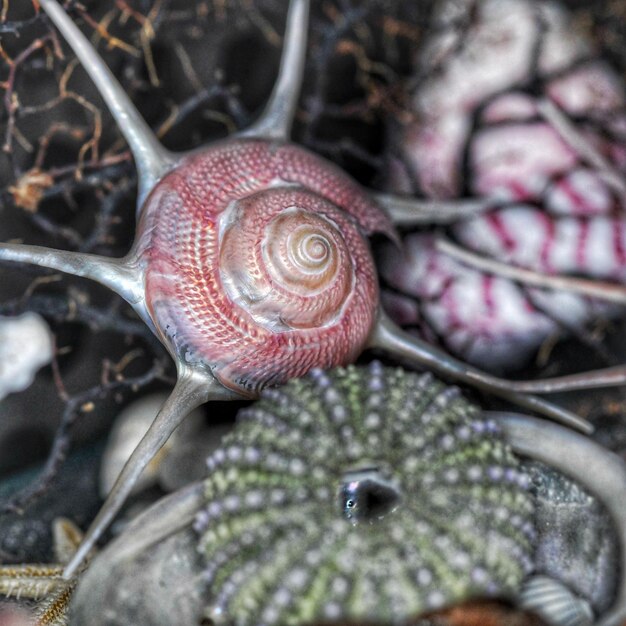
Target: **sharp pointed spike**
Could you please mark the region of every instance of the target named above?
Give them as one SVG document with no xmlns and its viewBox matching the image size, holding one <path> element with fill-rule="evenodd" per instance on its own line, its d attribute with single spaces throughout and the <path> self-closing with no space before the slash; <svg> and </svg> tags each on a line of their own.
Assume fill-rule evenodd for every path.
<svg viewBox="0 0 626 626">
<path fill-rule="evenodd" d="M 0 243 L 0 261 L 20 262 L 61 271 L 72 275 L 85 277 L 105 285 L 123 297 L 130 303 L 134 305 L 142 301 L 143 297 L 140 272 L 122 259 L 116 259 L 95 255 L 53 249 L 44 247 L 21 244 Z"/>
<path fill-rule="evenodd" d="M 551 125 L 565 142 L 584 160 L 595 169 L 604 182 L 613 189 L 624 203 L 626 199 L 626 182 L 623 175 L 602 153 L 585 134 L 571 119 L 568 114 L 550 99 L 545 98 L 538 101 L 537 108 L 538 112 L 547 123 Z"/>
<path fill-rule="evenodd" d="M 511 387 L 511 381 L 494 377 L 456 359 L 399 328 L 381 311 L 377 324 L 371 337 L 369 347 L 380 349 L 402 359 L 424 366 L 445 377 L 468 385 L 502 398 L 516 405 L 537 413 L 587 434 L 594 431 L 590 423 L 571 412 L 537 397 L 516 392 Z"/>
<path fill-rule="evenodd" d="M 556 425 L 527 416 L 509 413 L 489 412 L 501 425 L 510 444 L 517 453 L 541 462 L 560 471 L 581 484 L 605 506 L 614 523 L 620 545 L 621 577 L 613 605 L 596 623 L 596 626 L 622 626 L 626 617 L 626 466 L 620 457 L 588 438 Z"/>
<path fill-rule="evenodd" d="M 607 368 L 565 376 L 537 380 L 521 381 L 511 381 L 511 387 L 514 391 L 524 393 L 539 393 L 544 394 L 620 386 L 626 384 L 626 366 L 615 366 Z"/>
<path fill-rule="evenodd" d="M 565 291 L 619 304 L 626 305 L 626 289 L 623 285 L 573 277 L 569 276 L 547 274 L 513 265 L 499 260 L 480 255 L 460 247 L 444 237 L 438 236 L 435 243 L 438 251 L 472 268 L 511 280 L 526 285 L 540 288 Z"/>
<path fill-rule="evenodd" d="M 423 199 L 384 193 L 374 193 L 373 196 L 375 200 L 388 214 L 394 224 L 399 227 L 406 227 L 437 224 L 448 224 L 471 218 L 491 210 L 502 207 L 503 203 L 490 198 L 465 199 L 446 201 Z"/>
<path fill-rule="evenodd" d="M 120 536 L 115 539 L 103 552 L 99 557 L 100 562 L 106 560 L 110 567 L 104 569 L 112 569 L 116 563 L 134 558 L 152 545 L 161 541 L 170 535 L 192 524 L 198 512 L 204 504 L 204 487 L 203 482 L 196 482 L 161 499 L 133 520 Z"/>
<path fill-rule="evenodd" d="M 134 157 L 138 171 L 139 183 L 139 207 L 156 183 L 171 166 L 175 158 L 162 145 L 140 114 L 122 87 L 87 38 L 68 16 L 56 0 L 39 0 L 41 7 L 57 27 L 73 50 L 98 89 L 129 145 Z"/>
<path fill-rule="evenodd" d="M 283 48 L 278 77 L 267 105 L 260 118 L 249 128 L 238 135 L 242 137 L 251 137 L 287 141 L 290 136 L 293 120 L 295 115 L 303 78 L 306 54 L 309 8 L 309 0 L 291 0 L 286 25 Z"/>
<path fill-rule="evenodd" d="M 133 452 L 112 488 L 105 502 L 86 533 L 84 539 L 64 571 L 64 578 L 69 579 L 74 575 L 105 530 L 122 507 L 143 470 L 165 443 L 177 427 L 192 410 L 204 403 L 215 393 L 219 393 L 217 381 L 202 372 L 184 368 L 173 390 L 145 435 Z"/>
</svg>

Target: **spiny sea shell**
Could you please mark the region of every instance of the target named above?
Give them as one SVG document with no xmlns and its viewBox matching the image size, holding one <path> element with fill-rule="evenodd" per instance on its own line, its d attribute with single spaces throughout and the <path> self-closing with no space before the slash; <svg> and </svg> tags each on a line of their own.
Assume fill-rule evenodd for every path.
<svg viewBox="0 0 626 626">
<path fill-rule="evenodd" d="M 375 362 L 367 368 L 338 368 L 326 373 L 316 370 L 304 379 L 292 380 L 282 388 L 266 390 L 258 403 L 240 413 L 240 423 L 208 461 L 207 504 L 195 523 L 207 565 L 205 573 L 209 598 L 207 614 L 216 624 L 261 625 L 305 624 L 328 620 L 368 620 L 399 623 L 412 616 L 472 597 L 515 594 L 529 570 L 534 539 L 533 510 L 528 477 L 499 434 L 497 427 L 455 389 L 426 376 L 384 367 Z"/>
<path fill-rule="evenodd" d="M 144 206 L 138 228 L 138 244 L 146 258 L 146 301 L 150 315 L 166 342 L 189 364 L 205 367 L 226 387 L 254 395 L 263 386 L 281 383 L 314 367 L 329 367 L 351 362 L 363 351 L 377 315 L 378 288 L 376 270 L 365 235 L 377 231 L 394 232 L 386 215 L 341 171 L 296 146 L 271 144 L 261 139 L 218 143 L 189 158 L 163 178 Z"/>
</svg>

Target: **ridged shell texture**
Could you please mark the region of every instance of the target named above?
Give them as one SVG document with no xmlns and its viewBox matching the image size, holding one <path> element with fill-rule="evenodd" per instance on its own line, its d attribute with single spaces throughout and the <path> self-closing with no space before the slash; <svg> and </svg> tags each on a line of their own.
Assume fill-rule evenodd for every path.
<svg viewBox="0 0 626 626">
<path fill-rule="evenodd" d="M 192 157 L 162 180 L 145 205 L 139 228 L 139 248 L 149 260 L 146 272 L 146 302 L 156 328 L 178 357 L 188 363 L 207 366 L 225 386 L 254 395 L 265 385 L 282 383 L 315 367 L 327 368 L 350 363 L 362 352 L 375 322 L 378 300 L 377 273 L 366 236 L 375 231 L 393 232 L 387 218 L 352 180 L 333 166 L 295 146 L 249 140 L 217 144 Z"/>
<path fill-rule="evenodd" d="M 306 624 L 331 620 L 368 620 L 397 624 L 422 612 L 451 605 L 466 598 L 515 594 L 530 568 L 534 533 L 529 478 L 498 432 L 497 426 L 454 389 L 428 375 L 419 375 L 373 363 L 366 368 L 339 368 L 326 372 L 314 370 L 306 377 L 263 392 L 261 400 L 240 413 L 237 428 L 208 460 L 209 475 L 206 481 L 206 507 L 195 522 L 207 567 L 205 572 L 209 597 L 207 614 L 215 623 L 258 626 Z"/>
<path fill-rule="evenodd" d="M 616 171 L 623 171 L 626 152 L 623 136 L 612 129 L 625 126 L 626 92 L 622 78 L 604 60 L 561 4 L 544 0 L 444 0 L 437 3 L 428 43 L 420 56 L 418 89 L 412 96 L 415 123 L 400 127 L 389 146 L 409 161 L 407 172 L 400 167 L 390 173 L 390 189 L 442 199 L 469 197 L 497 200 L 503 204 L 495 210 L 454 224 L 450 233 L 465 248 L 508 264 L 547 274 L 560 274 L 626 283 L 626 224 L 623 201 L 607 181 L 539 112 L 547 101 L 569 119 L 573 128 L 590 142 Z M 404 240 L 406 254 L 402 259 L 392 247 L 379 260 L 379 268 L 391 288 L 383 296 L 390 315 L 404 325 L 425 330 L 425 337 L 438 336 L 448 349 L 468 360 L 496 370 L 520 366 L 551 334 L 581 328 L 592 318 L 621 312 L 570 292 L 529 289 L 509 279 L 468 267 L 437 249 L 429 232 L 407 234 Z"/>
</svg>

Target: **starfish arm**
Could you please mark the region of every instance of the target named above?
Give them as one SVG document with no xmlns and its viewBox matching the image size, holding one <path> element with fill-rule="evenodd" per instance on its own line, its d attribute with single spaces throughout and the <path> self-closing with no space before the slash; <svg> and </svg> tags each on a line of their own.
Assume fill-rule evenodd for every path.
<svg viewBox="0 0 626 626">
<path fill-rule="evenodd" d="M 40 599 L 65 585 L 62 575 L 63 569 L 61 565 L 47 565 L 43 564 L 23 565 L 8 565 L 0 566 L 0 594 L 7 597 L 36 599 Z"/>
</svg>

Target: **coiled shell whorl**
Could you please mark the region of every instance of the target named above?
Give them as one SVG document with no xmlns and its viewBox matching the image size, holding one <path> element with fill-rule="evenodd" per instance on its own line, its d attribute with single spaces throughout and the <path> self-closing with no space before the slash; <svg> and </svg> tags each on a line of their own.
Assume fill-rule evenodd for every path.
<svg viewBox="0 0 626 626">
<path fill-rule="evenodd" d="M 368 368 L 338 368 L 327 373 L 317 370 L 280 388 L 264 391 L 259 402 L 240 413 L 240 424 L 208 460 L 209 476 L 206 480 L 207 504 L 195 523 L 207 567 L 205 574 L 210 601 L 206 614 L 217 624 L 255 625 L 304 624 L 334 620 L 366 620 L 394 623 L 472 597 L 515 595 L 530 567 L 534 537 L 532 500 L 528 491 L 530 479 L 499 434 L 496 426 L 452 387 L 447 387 L 429 375 L 418 375 L 372 363 Z"/>
<path fill-rule="evenodd" d="M 353 361 L 363 349 L 375 321 L 378 298 L 377 277 L 366 236 L 374 231 L 393 232 L 387 218 L 343 172 L 296 146 L 256 140 L 238 140 L 213 146 L 190 158 L 162 180 L 146 203 L 139 226 L 139 250 L 146 256 L 146 302 L 155 326 L 179 358 L 191 364 L 210 364 L 213 373 L 225 386 L 254 394 L 264 385 L 281 383 L 291 377 L 302 375 L 313 367 L 327 368 Z"/>
</svg>

